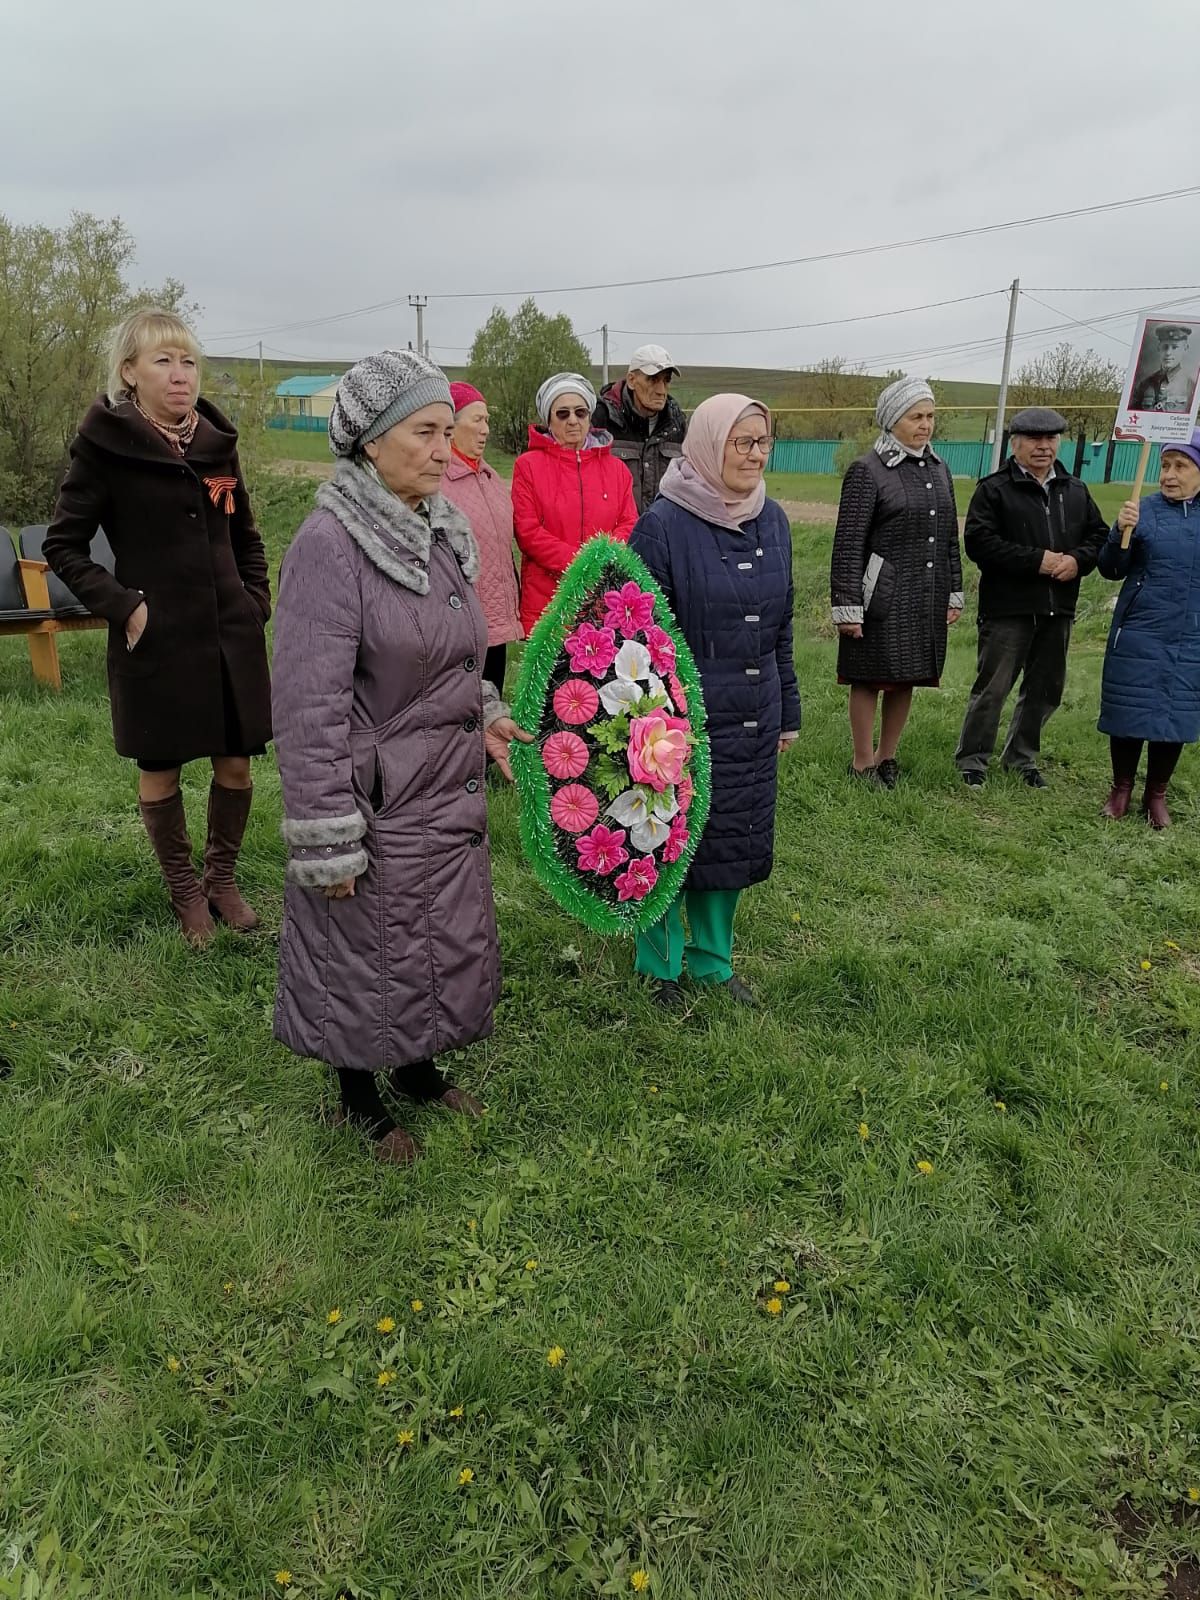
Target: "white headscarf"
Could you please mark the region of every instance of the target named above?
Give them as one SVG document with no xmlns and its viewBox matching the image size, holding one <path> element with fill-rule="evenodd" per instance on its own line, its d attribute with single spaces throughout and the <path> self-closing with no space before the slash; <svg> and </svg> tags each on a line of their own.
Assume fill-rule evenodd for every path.
<svg viewBox="0 0 1200 1600">
<path fill-rule="evenodd" d="M 935 397 L 931 388 L 926 381 L 905 375 L 888 386 L 877 397 L 875 419 L 881 431 L 873 447 L 888 467 L 896 467 L 907 455 L 918 459 L 926 452 L 916 452 L 903 445 L 891 431 L 895 423 L 920 401 L 933 402 Z"/>
<path fill-rule="evenodd" d="M 562 394 L 570 393 L 580 395 L 588 405 L 589 414 L 595 410 L 597 399 L 596 391 L 588 379 L 577 373 L 563 372 L 551 376 L 542 383 L 536 394 L 535 407 L 540 420 L 544 425 L 548 425 L 553 402 Z"/>
</svg>

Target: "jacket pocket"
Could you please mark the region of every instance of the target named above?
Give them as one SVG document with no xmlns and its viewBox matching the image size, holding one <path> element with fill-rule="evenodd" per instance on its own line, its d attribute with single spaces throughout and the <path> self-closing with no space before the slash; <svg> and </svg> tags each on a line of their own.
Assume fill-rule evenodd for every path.
<svg viewBox="0 0 1200 1600">
<path fill-rule="evenodd" d="M 116 626 L 110 635 L 110 667 L 119 674 L 125 676 L 143 676 L 153 670 L 158 656 L 160 608 L 149 594 L 143 593 L 142 600 L 147 609 L 146 623 L 134 647 L 130 649 L 127 644 L 124 625 Z"/>
<path fill-rule="evenodd" d="M 894 565 L 877 553 L 872 553 L 869 558 L 863 580 L 863 599 L 864 619 L 880 622 L 886 618 L 890 610 L 896 587 L 896 571 Z"/>
</svg>

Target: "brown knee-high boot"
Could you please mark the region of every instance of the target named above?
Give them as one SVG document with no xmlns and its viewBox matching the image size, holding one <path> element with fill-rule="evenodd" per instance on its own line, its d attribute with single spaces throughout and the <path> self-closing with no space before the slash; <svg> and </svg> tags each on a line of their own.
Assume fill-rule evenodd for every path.
<svg viewBox="0 0 1200 1600">
<path fill-rule="evenodd" d="M 202 883 L 203 892 L 213 913 L 229 926 L 242 931 L 248 931 L 258 926 L 258 917 L 239 892 L 234 877 L 234 870 L 243 839 L 252 801 L 252 786 L 234 790 L 221 785 L 214 780 L 210 788 L 208 810 L 208 832 Z"/>
<path fill-rule="evenodd" d="M 193 863 L 191 842 L 188 835 L 182 794 L 178 791 L 165 800 L 139 803 L 142 819 L 158 860 L 171 902 L 185 938 L 190 944 L 199 947 L 209 942 L 214 932 L 214 925 Z"/>
</svg>

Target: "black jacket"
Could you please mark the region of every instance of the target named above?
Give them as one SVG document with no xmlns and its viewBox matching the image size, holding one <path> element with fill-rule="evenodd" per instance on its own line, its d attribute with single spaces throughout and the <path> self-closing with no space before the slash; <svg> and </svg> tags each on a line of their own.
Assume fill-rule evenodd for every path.
<svg viewBox="0 0 1200 1600">
<path fill-rule="evenodd" d="M 966 516 L 964 542 L 967 554 L 981 570 L 978 611 L 980 617 L 1047 615 L 1075 616 L 1080 578 L 1093 570 L 1109 529 L 1085 485 L 1056 461 L 1045 490 L 1010 457 L 999 470 L 978 482 Z M 1047 549 L 1070 554 L 1079 566 L 1079 578 L 1062 583 L 1040 573 L 1039 566 Z"/>
<path fill-rule="evenodd" d="M 613 437 L 612 454 L 626 464 L 633 478 L 635 500 L 639 514 L 653 502 L 669 462 L 680 455 L 688 421 L 676 401 L 669 396 L 664 410 L 652 419 L 642 417 L 636 410 L 625 380 L 620 380 L 602 393 L 593 414 L 593 425 L 608 431 Z"/>
</svg>

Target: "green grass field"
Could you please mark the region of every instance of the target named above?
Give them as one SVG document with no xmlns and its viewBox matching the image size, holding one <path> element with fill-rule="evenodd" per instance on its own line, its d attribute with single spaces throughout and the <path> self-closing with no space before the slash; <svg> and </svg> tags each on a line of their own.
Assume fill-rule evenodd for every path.
<svg viewBox="0 0 1200 1600">
<path fill-rule="evenodd" d="M 3 1359 L 0 1363 L 0 1597 L 199 1600 L 650 1595 L 652 1600 L 1162 1598 L 1175 1562 L 1200 1556 L 1200 988 L 1200 769 L 1189 751 L 1174 789 L 1175 829 L 1100 823 L 1107 754 L 1093 726 L 1110 586 L 1087 579 L 1065 706 L 1048 727 L 1045 794 L 999 776 L 978 793 L 959 786 L 950 760 L 973 663 L 973 626 L 955 628 L 943 692 L 918 695 L 896 795 L 850 789 L 844 703 L 827 616 L 828 528 L 796 530 L 797 654 L 805 731 L 783 768 L 775 876 L 745 896 L 738 926 L 740 969 L 763 1000 L 754 1014 L 694 992 L 683 1020 L 658 1016 L 631 976 L 629 946 L 593 937 L 550 904 L 521 861 L 513 793 L 489 791 L 505 985 L 494 1037 L 454 1063 L 491 1109 L 481 1125 L 423 1111 L 411 1118 L 428 1151 L 414 1172 L 379 1168 L 358 1140 L 323 1124 L 331 1089 L 321 1066 L 294 1059 L 269 1036 L 283 864 L 278 779 L 263 759 L 241 878 L 269 931 L 191 954 L 176 935 L 135 811 L 133 770 L 111 752 L 100 633 L 63 639 L 64 695 L 35 693 L 21 640 L 0 640 L 0 1094 Z M 279 479 L 258 504 L 275 561 L 304 512 L 313 485 Z M 196 831 L 208 780 L 197 765 L 184 780 Z"/>
</svg>

